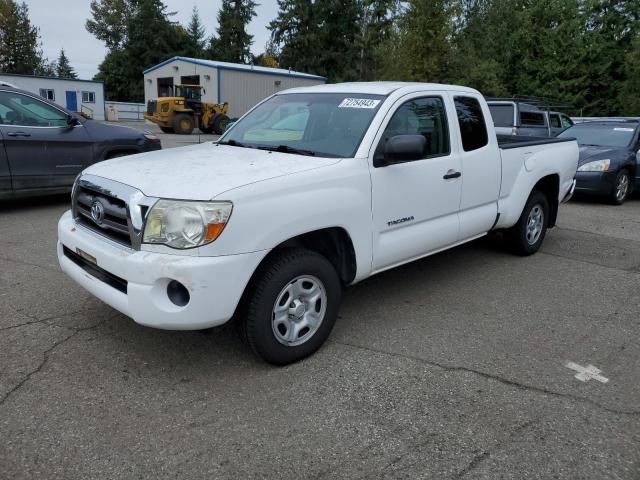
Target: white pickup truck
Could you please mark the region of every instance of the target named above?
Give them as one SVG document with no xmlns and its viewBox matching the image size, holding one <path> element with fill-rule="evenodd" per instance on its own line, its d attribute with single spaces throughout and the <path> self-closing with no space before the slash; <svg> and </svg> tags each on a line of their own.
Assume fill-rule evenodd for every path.
<svg viewBox="0 0 640 480">
<path fill-rule="evenodd" d="M 487 103 L 477 90 L 450 85 L 384 82 L 324 85 L 281 91 L 256 106 L 229 129 L 219 141 L 106 161 L 87 168 L 74 182 L 71 208 L 59 221 L 58 259 L 63 270 L 91 293 L 140 324 L 161 329 L 189 330 L 209 328 L 236 318 L 249 345 L 260 357 L 274 364 L 289 364 L 313 353 L 327 339 L 337 317 L 343 287 L 383 271 L 481 237 L 493 230 L 503 230 L 515 252 L 526 255 L 536 252 L 556 219 L 559 203 L 572 196 L 579 149 L 574 139 L 496 137 Z"/>
</svg>

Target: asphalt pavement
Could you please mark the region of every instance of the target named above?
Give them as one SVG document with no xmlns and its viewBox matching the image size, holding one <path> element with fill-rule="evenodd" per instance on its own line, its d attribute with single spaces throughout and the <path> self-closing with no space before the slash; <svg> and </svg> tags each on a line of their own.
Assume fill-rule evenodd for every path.
<svg viewBox="0 0 640 480">
<path fill-rule="evenodd" d="M 276 368 L 257 361 L 238 339 L 233 324 L 202 332 L 168 332 L 141 327 L 85 292 L 59 270 L 55 253 L 57 219 L 69 207 L 67 195 L 0 203 L 0 479 L 130 479 L 134 478 L 225 479 L 399 479 L 640 479 L 640 197 L 618 207 L 580 200 L 560 207 L 558 227 L 549 232 L 541 252 L 525 259 L 505 253 L 499 237 L 493 236 L 381 274 L 347 290 L 338 322 L 327 344 L 312 357 L 288 367 Z M 193 141 L 191 137 L 163 139 L 163 143 Z"/>
</svg>

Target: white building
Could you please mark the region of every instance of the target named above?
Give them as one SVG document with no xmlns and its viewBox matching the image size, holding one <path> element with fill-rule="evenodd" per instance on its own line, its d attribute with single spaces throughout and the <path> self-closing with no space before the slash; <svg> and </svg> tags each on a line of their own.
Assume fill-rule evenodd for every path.
<svg viewBox="0 0 640 480">
<path fill-rule="evenodd" d="M 83 112 L 98 120 L 105 120 L 104 91 L 104 84 L 100 82 L 90 80 L 68 79 L 0 73 L 0 80 L 13 85 L 19 88 L 41 96 L 58 104 L 73 112 Z"/>
<path fill-rule="evenodd" d="M 282 69 L 198 59 L 176 56 L 144 71 L 145 102 L 172 94 L 174 85 L 181 84 L 203 85 L 203 101 L 213 103 L 229 103 L 229 117 L 239 117 L 260 101 L 278 91 L 300 86 L 307 86 L 326 83 L 325 77 Z"/>
</svg>

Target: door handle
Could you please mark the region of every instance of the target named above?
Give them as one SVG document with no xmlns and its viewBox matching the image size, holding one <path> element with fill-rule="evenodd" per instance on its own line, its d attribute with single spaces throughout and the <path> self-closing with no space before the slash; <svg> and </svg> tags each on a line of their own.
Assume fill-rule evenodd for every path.
<svg viewBox="0 0 640 480">
<path fill-rule="evenodd" d="M 31 134 L 24 132 L 10 132 L 6 134 L 8 135 L 6 136 L 15 137 L 20 137 L 18 136 L 26 137 L 30 137 L 31 135 Z"/>
<path fill-rule="evenodd" d="M 443 177 L 443 179 L 447 180 L 448 179 L 452 179 L 461 177 L 461 172 L 451 169 L 447 171 L 447 172 Z"/>
</svg>

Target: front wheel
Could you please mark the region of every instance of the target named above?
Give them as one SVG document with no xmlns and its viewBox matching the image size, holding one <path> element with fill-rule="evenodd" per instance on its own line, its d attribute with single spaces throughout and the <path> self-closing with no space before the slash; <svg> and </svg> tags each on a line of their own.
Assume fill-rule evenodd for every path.
<svg viewBox="0 0 640 480">
<path fill-rule="evenodd" d="M 277 251 L 260 268 L 250 287 L 243 322 L 243 328 L 245 339 L 256 354 L 269 363 L 276 365 L 286 365 L 300 360 L 314 353 L 327 339 L 336 320 L 341 298 L 341 284 L 333 265 L 324 257 L 314 252 L 300 248 Z"/>
<path fill-rule="evenodd" d="M 530 255 L 538 251 L 544 239 L 547 230 L 549 214 L 549 205 L 547 197 L 539 191 L 533 191 L 530 196 L 516 225 L 506 231 L 506 237 L 508 242 L 514 253 L 524 256 Z"/>
<path fill-rule="evenodd" d="M 174 118 L 173 124 L 173 128 L 176 134 L 186 135 L 190 135 L 194 128 L 194 120 L 192 116 L 187 114 L 177 114 Z"/>
<path fill-rule="evenodd" d="M 621 205 L 626 200 L 628 196 L 631 191 L 631 178 L 628 171 L 625 169 L 621 169 L 618 173 L 614 182 L 614 188 L 612 193 L 610 197 L 610 202 L 615 205 Z"/>
</svg>

